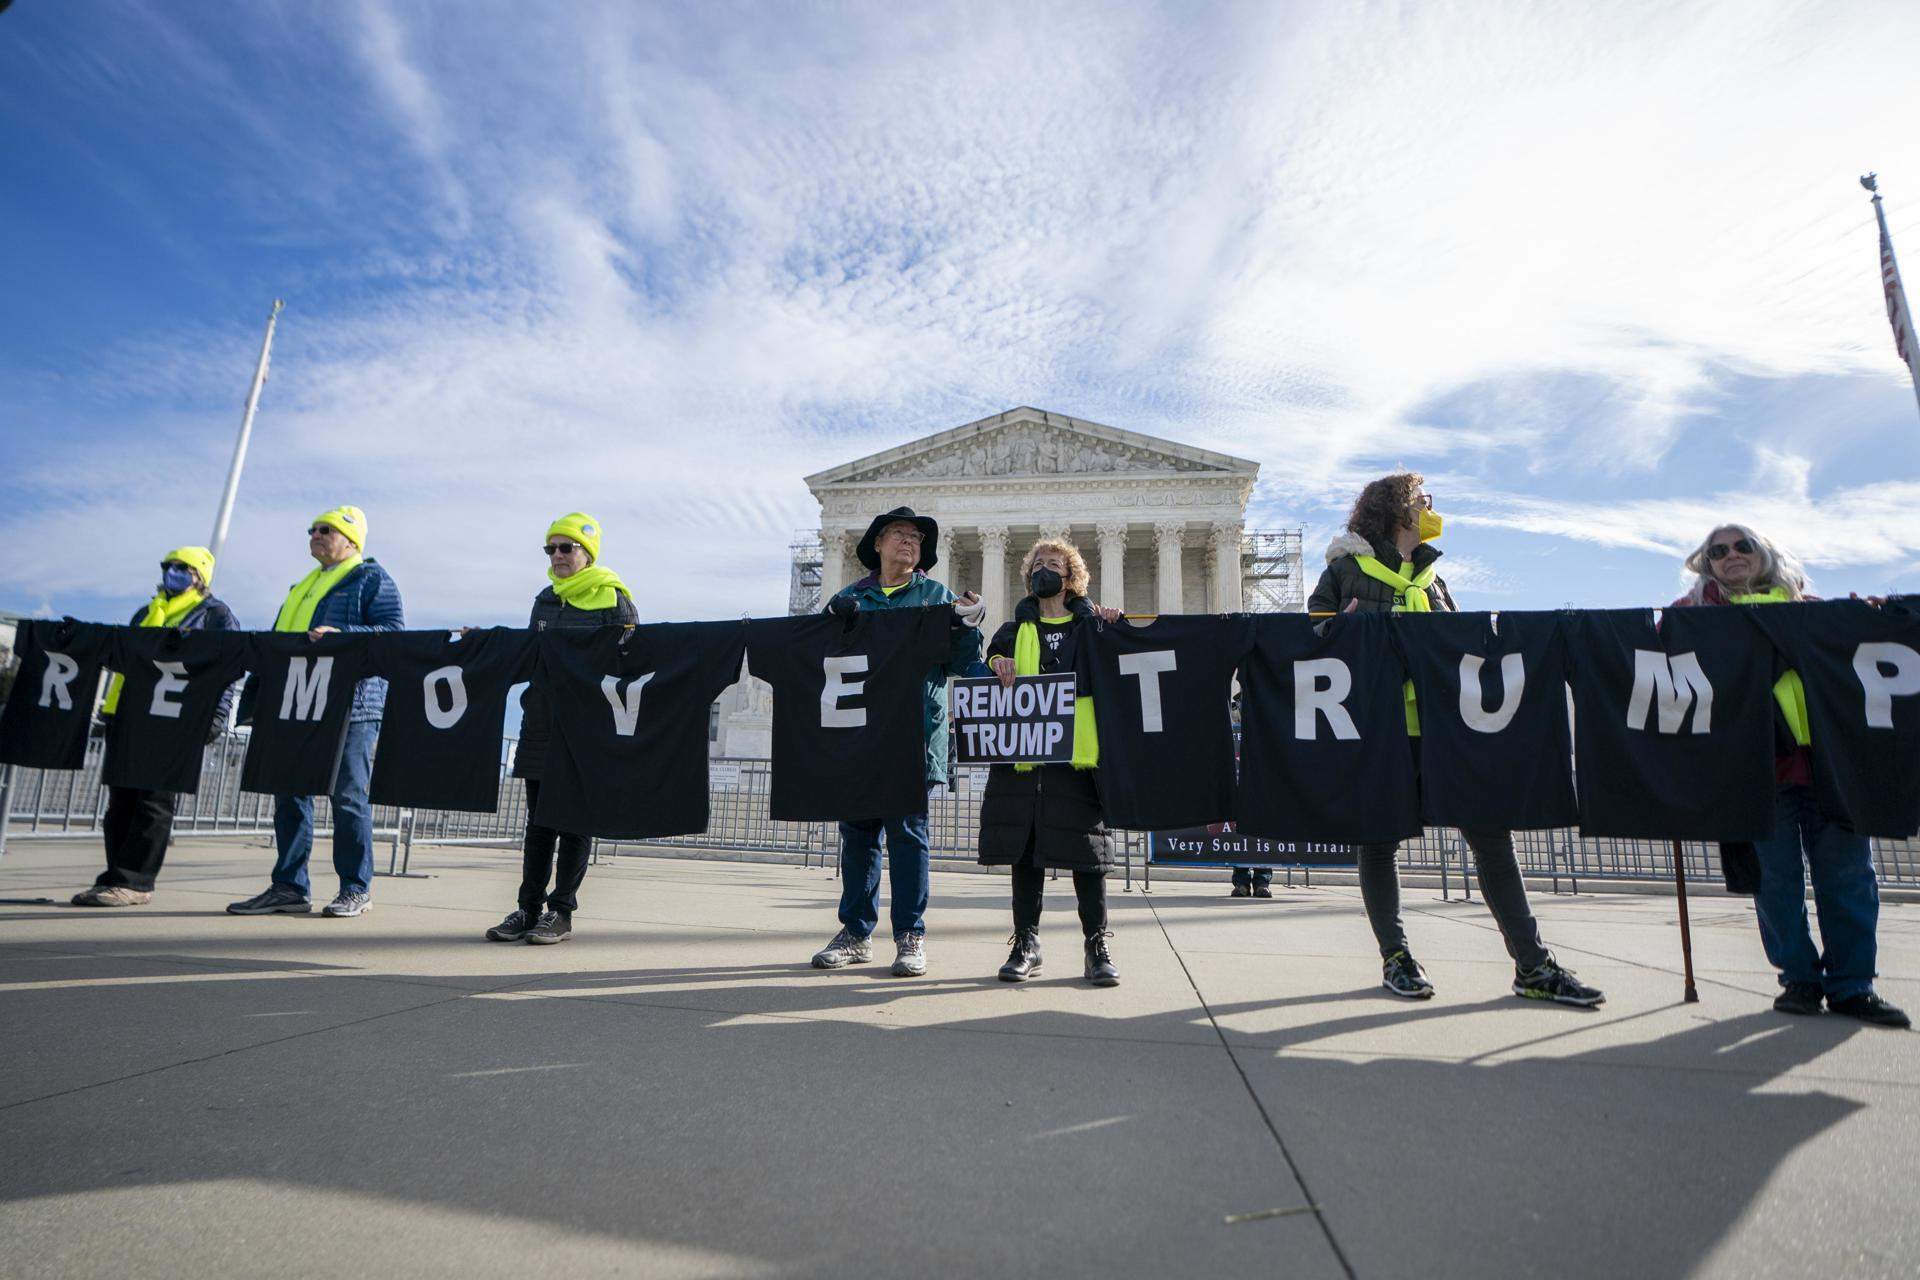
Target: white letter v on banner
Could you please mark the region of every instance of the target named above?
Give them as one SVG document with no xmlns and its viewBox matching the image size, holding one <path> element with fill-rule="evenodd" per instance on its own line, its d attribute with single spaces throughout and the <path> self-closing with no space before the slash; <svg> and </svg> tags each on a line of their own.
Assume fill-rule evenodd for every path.
<svg viewBox="0 0 1920 1280">
<path fill-rule="evenodd" d="M 604 676 L 600 686 L 614 714 L 616 733 L 622 736 L 633 736 L 636 732 L 644 687 L 656 673 L 650 672 L 633 679 L 624 691 L 619 688 L 620 680 L 614 676 Z"/>
</svg>

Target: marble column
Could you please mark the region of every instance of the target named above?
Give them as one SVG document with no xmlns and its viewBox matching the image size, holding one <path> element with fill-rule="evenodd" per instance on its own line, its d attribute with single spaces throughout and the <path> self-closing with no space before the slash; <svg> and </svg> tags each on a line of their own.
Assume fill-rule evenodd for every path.
<svg viewBox="0 0 1920 1280">
<path fill-rule="evenodd" d="M 1183 609 L 1182 572 L 1182 550 L 1185 527 L 1184 521 L 1170 520 L 1158 523 L 1153 527 L 1157 556 L 1157 612 L 1161 614 L 1179 614 Z"/>
<path fill-rule="evenodd" d="M 1127 543 L 1127 526 L 1124 522 L 1114 521 L 1099 524 L 1096 529 L 1098 548 L 1098 558 L 1091 598 L 1101 606 L 1125 609 L 1125 554 Z"/>
<path fill-rule="evenodd" d="M 1006 558 L 1010 531 L 1005 526 L 982 526 L 979 531 L 982 559 L 981 577 L 982 581 L 981 596 L 986 610 L 984 631 L 988 636 L 1010 617 L 1007 589 L 1008 580 Z"/>
<path fill-rule="evenodd" d="M 1218 521 L 1211 527 L 1210 534 L 1214 576 L 1211 593 L 1211 612 L 1220 613 L 1240 612 L 1243 608 L 1242 591 L 1243 585 L 1241 555 L 1242 524 Z"/>
<path fill-rule="evenodd" d="M 821 581 L 821 602 L 822 608 L 847 582 L 844 565 L 854 537 L 845 531 L 823 529 L 821 534 L 822 552 Z"/>
</svg>

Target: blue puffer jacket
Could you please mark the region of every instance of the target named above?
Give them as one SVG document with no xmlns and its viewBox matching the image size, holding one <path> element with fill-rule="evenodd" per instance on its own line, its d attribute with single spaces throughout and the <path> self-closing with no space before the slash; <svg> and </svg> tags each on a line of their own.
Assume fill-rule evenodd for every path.
<svg viewBox="0 0 1920 1280">
<path fill-rule="evenodd" d="M 327 626 L 342 632 L 398 631 L 405 628 L 401 597 L 394 581 L 375 560 L 365 559 L 317 603 L 310 625 L 315 628 Z M 371 677 L 357 683 L 350 721 L 378 721 L 383 713 L 387 687 L 385 678 Z M 239 723 L 251 722 L 256 682 L 249 679 L 240 699 Z"/>
<path fill-rule="evenodd" d="M 926 775 L 929 786 L 945 784 L 949 777 L 948 678 L 970 674 L 980 663 L 982 636 L 978 627 L 953 628 L 947 660 L 927 673 L 922 720 L 926 743 Z M 880 586 L 877 575 L 870 574 L 836 593 L 835 599 L 846 598 L 857 601 L 861 610 L 907 608 L 950 603 L 957 597 L 944 585 L 915 570 L 911 582 L 889 596 Z"/>
</svg>

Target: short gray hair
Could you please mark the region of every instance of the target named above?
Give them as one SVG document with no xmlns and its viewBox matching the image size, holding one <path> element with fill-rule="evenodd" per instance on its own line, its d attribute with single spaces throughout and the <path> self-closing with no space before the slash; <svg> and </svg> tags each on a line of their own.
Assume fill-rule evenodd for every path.
<svg viewBox="0 0 1920 1280">
<path fill-rule="evenodd" d="M 1725 521 L 1715 525 L 1698 546 L 1685 560 L 1684 569 L 1694 577 L 1685 597 L 1697 603 L 1702 601 L 1708 582 L 1717 582 L 1712 573 L 1709 550 L 1717 533 L 1733 531 L 1753 545 L 1760 563 L 1760 570 L 1750 585 L 1753 590 L 1761 591 L 1776 587 L 1784 589 L 1790 599 L 1799 600 L 1807 594 L 1809 583 L 1805 570 L 1798 559 L 1750 527 L 1737 522 Z"/>
</svg>

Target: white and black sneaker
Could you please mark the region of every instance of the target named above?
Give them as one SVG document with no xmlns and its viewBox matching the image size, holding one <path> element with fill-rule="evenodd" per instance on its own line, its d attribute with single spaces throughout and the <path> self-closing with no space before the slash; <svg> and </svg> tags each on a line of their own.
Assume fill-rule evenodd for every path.
<svg viewBox="0 0 1920 1280">
<path fill-rule="evenodd" d="M 370 895 L 364 892 L 343 891 L 321 911 L 323 915 L 336 918 L 353 918 L 371 910 L 372 905 Z"/>
<path fill-rule="evenodd" d="M 1421 967 L 1406 950 L 1402 950 L 1387 958 L 1383 966 L 1383 986 L 1396 995 L 1407 999 L 1422 1000 L 1431 998 L 1434 994 L 1434 987 L 1426 977 Z"/>
<path fill-rule="evenodd" d="M 910 930 L 895 934 L 896 958 L 890 970 L 892 975 L 898 977 L 923 976 L 927 968 L 924 931 Z"/>
<path fill-rule="evenodd" d="M 525 942 L 536 945 L 551 945 L 565 941 L 571 934 L 571 914 L 551 909 L 541 914 L 538 922 L 526 935 Z"/>
<path fill-rule="evenodd" d="M 811 960 L 812 967 L 819 969 L 834 969 L 872 961 L 872 946 L 870 938 L 856 937 L 843 927 L 822 950 L 814 954 Z"/>
</svg>

